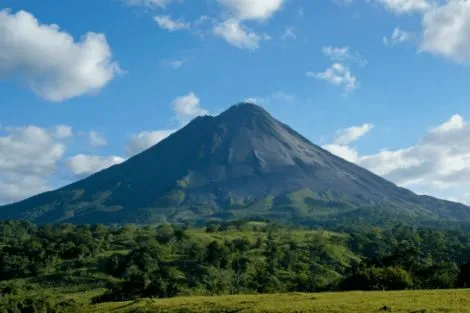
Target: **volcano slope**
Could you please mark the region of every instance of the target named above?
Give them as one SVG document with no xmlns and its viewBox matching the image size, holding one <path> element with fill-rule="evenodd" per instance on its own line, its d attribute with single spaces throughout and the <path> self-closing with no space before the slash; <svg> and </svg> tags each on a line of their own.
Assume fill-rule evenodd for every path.
<svg viewBox="0 0 470 313">
<path fill-rule="evenodd" d="M 408 223 L 433 223 L 445 221 L 470 221 L 470 208 L 464 205 L 415 194 L 390 182 L 315 145 L 286 125 L 277 120 L 261 107 L 248 103 L 241 103 L 231 107 L 220 115 L 199 117 L 180 130 L 154 146 L 120 164 L 111 167 L 60 189 L 38 195 L 20 202 L 0 207 L 0 219 L 25 219 L 40 223 L 60 222 L 83 223 L 134 223 L 143 224 L 165 222 L 179 222 L 200 223 L 215 219 L 266 218 L 303 224 L 357 222 L 376 224 L 392 221 Z"/>
</svg>

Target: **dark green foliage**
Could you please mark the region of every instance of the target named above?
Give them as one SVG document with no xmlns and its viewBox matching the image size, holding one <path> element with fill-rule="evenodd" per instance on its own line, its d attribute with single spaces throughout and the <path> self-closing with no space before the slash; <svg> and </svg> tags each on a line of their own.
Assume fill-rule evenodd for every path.
<svg viewBox="0 0 470 313">
<path fill-rule="evenodd" d="M 196 230 L 178 225 L 168 225 L 138 227 L 131 225 L 120 227 L 57 225 L 36 226 L 22 222 L 0 222 L 0 303 L 14 307 L 23 306 L 20 312 L 36 312 L 34 306 L 41 312 L 57 312 L 72 304 L 49 296 L 40 301 L 36 290 L 28 287 L 24 280 L 49 286 L 75 288 L 82 286 L 107 287 L 107 292 L 94 298 L 93 302 L 130 300 L 145 297 L 165 298 L 181 295 L 205 295 L 250 293 L 305 292 L 344 290 L 385 290 L 454 288 L 470 286 L 470 236 L 462 231 L 410 227 L 401 225 L 387 229 L 369 227 L 350 233 L 335 233 L 323 230 L 312 230 L 283 227 L 274 223 L 241 221 L 237 222 L 210 223 L 206 230 Z"/>
<path fill-rule="evenodd" d="M 413 287 L 413 278 L 411 274 L 403 268 L 397 267 L 376 267 L 372 266 L 357 270 L 355 273 L 345 279 L 341 284 L 341 288 L 347 290 L 398 290 L 409 289 Z"/>
<path fill-rule="evenodd" d="M 44 295 L 26 296 L 12 296 L 8 295 L 0 298 L 0 313 L 68 313 L 73 312 L 80 313 L 82 310 L 79 304 L 72 300 L 58 301 L 52 297 Z"/>
<path fill-rule="evenodd" d="M 62 260 L 67 260 L 72 267 L 77 267 L 81 266 L 84 259 L 92 257 L 96 255 L 107 247 L 107 238 L 109 234 L 107 228 L 103 226 L 75 226 L 63 224 L 54 226 L 48 225 L 39 228 L 32 225 L 21 222 L 5 222 L 0 224 L 0 244 L 0 280 L 5 280 L 24 277 L 34 276 L 54 271 L 57 264 Z"/>
<path fill-rule="evenodd" d="M 470 286 L 470 262 L 466 262 L 460 266 L 460 270 L 457 283 L 458 287 L 469 288 Z"/>
</svg>

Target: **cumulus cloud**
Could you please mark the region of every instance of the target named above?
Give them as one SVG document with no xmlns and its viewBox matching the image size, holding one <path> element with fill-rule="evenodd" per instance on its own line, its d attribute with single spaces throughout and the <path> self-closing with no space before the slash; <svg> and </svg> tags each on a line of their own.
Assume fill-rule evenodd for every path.
<svg viewBox="0 0 470 313">
<path fill-rule="evenodd" d="M 424 0 L 376 0 L 387 8 L 396 13 L 405 13 L 416 12 L 420 13 L 422 28 L 420 32 L 420 36 L 419 51 L 429 53 L 449 59 L 459 63 L 463 63 L 468 64 L 470 60 L 470 2 L 465 0 L 430 1 Z M 416 34 L 405 32 L 396 27 L 391 38 L 383 37 L 384 44 L 392 44 L 402 43 L 414 39 Z"/>
<path fill-rule="evenodd" d="M 66 160 L 65 164 L 72 172 L 74 174 L 78 176 L 86 176 L 97 172 L 110 167 L 113 165 L 119 164 L 125 161 L 125 159 L 121 157 L 117 156 L 99 156 L 79 154 L 70 158 Z"/>
<path fill-rule="evenodd" d="M 384 6 L 389 10 L 395 13 L 401 14 L 426 11 L 432 7 L 432 2 L 425 0 L 376 0 Z"/>
<path fill-rule="evenodd" d="M 362 65 L 367 65 L 367 60 L 357 52 L 352 52 L 349 47 L 346 46 L 342 47 L 324 46 L 322 49 L 323 54 L 328 57 L 335 62 L 340 62 L 344 63 L 349 62 L 356 63 Z"/>
<path fill-rule="evenodd" d="M 402 30 L 398 27 L 395 27 L 392 34 L 390 38 L 383 36 L 383 41 L 384 45 L 395 45 L 403 43 L 414 39 L 415 36 L 414 33 L 408 32 Z"/>
<path fill-rule="evenodd" d="M 7 77 L 21 77 L 28 86 L 40 97 L 53 102 L 58 102 L 86 94 L 97 92 L 111 81 L 121 71 L 117 63 L 113 61 L 111 50 L 104 35 L 96 33 L 89 32 L 82 36 L 80 41 L 75 41 L 70 34 L 62 30 L 55 24 L 42 24 L 32 15 L 25 11 L 12 12 L 8 10 L 1 10 L 0 15 L 0 75 Z"/>
<path fill-rule="evenodd" d="M 209 111 L 201 107 L 200 100 L 195 93 L 191 92 L 186 95 L 175 98 L 171 104 L 175 114 L 176 118 L 179 122 L 181 127 L 194 118 L 201 115 L 208 115 Z M 127 143 L 126 150 L 127 155 L 132 156 L 137 154 L 157 144 L 178 130 L 180 128 L 176 128 L 172 129 L 150 130 L 143 131 L 133 136 Z"/>
<path fill-rule="evenodd" d="M 351 143 L 357 140 L 369 132 L 374 128 L 374 125 L 370 123 L 366 123 L 362 125 L 350 127 L 339 131 L 334 141 L 335 144 L 343 145 Z"/>
<path fill-rule="evenodd" d="M 3 129 L 4 134 L 0 136 L 0 203 L 5 203 L 15 201 L 50 189 L 45 179 L 54 173 L 58 163 L 63 157 L 65 150 L 65 146 L 59 139 L 67 137 L 67 126 L 62 125 L 55 128 L 47 129 L 35 126 L 15 127 L 8 127 Z"/>
<path fill-rule="evenodd" d="M 198 116 L 204 115 L 208 115 L 210 113 L 206 110 L 200 107 L 200 99 L 191 91 L 189 94 L 179 97 L 173 100 L 172 105 L 176 114 L 178 119 L 183 123 L 184 123 Z"/>
<path fill-rule="evenodd" d="M 218 0 L 218 2 L 236 18 L 240 20 L 264 20 L 269 18 L 281 8 L 283 4 L 284 0 Z"/>
<path fill-rule="evenodd" d="M 62 139 L 64 138 L 71 137 L 72 135 L 72 127 L 65 125 L 60 125 L 56 126 L 54 134 L 56 138 Z"/>
<path fill-rule="evenodd" d="M 214 28 L 214 34 L 226 40 L 230 44 L 238 48 L 244 49 L 248 49 L 253 50 L 259 48 L 261 41 L 269 39 L 269 36 L 265 35 L 261 35 L 254 32 L 250 30 L 241 24 L 239 20 L 233 19 L 229 19 L 217 24 Z"/>
<path fill-rule="evenodd" d="M 245 22 L 250 21 L 265 21 L 270 18 L 283 7 L 284 0 L 217 0 L 216 2 L 221 6 L 222 12 L 218 18 L 214 18 L 206 16 L 201 16 L 193 22 L 188 22 L 181 18 L 175 19 L 168 15 L 160 15 L 153 17 L 160 27 L 169 31 L 188 30 L 192 33 L 202 37 L 211 34 L 221 38 L 231 45 L 238 48 L 252 50 L 259 48 L 261 41 L 270 39 L 270 35 L 258 33 L 246 26 Z M 148 7 L 164 7 L 171 1 L 143 0 L 127 0 L 128 4 L 141 5 Z M 295 34 L 292 28 L 287 28 L 283 36 L 284 39 L 294 39 Z M 212 27 L 207 27 L 206 22 L 211 21 Z M 212 32 L 207 32 L 209 28 Z M 174 68 L 179 68 L 176 64 Z"/>
<path fill-rule="evenodd" d="M 422 43 L 421 41 L 420 50 L 445 57 L 461 63 L 468 63 L 470 60 L 470 1 L 450 0 L 444 5 L 436 7 L 428 11 L 424 14 L 422 22 L 423 28 Z"/>
<path fill-rule="evenodd" d="M 414 145 L 395 150 L 385 149 L 374 154 L 366 155 L 359 155 L 357 151 L 349 145 L 327 145 L 323 147 L 328 150 L 398 184 L 420 193 L 430 194 L 444 198 L 452 197 L 456 200 L 467 202 L 470 198 L 462 198 L 468 191 L 470 187 L 470 125 L 461 115 L 455 115 L 440 125 L 429 130 L 425 136 Z"/>
<path fill-rule="evenodd" d="M 334 154 L 339 156 L 344 159 L 351 162 L 357 162 L 359 158 L 357 151 L 353 148 L 348 145 L 356 141 L 369 132 L 374 128 L 374 125 L 370 123 L 365 123 L 359 126 L 354 126 L 344 129 L 338 131 L 334 140 L 331 144 L 324 145 L 323 148 L 329 151 Z"/>
<path fill-rule="evenodd" d="M 169 129 L 169 130 L 144 131 L 132 137 L 129 141 L 127 145 L 126 150 L 127 154 L 131 156 L 135 155 L 155 145 L 169 136 L 177 130 Z"/>
<path fill-rule="evenodd" d="M 332 144 L 328 144 L 321 147 L 336 155 L 348 161 L 353 163 L 357 162 L 358 158 L 358 154 L 356 150 L 346 145 Z"/>
<path fill-rule="evenodd" d="M 88 134 L 88 137 L 90 145 L 95 146 L 104 146 L 107 144 L 107 140 L 98 132 L 94 131 L 90 131 Z"/>
<path fill-rule="evenodd" d="M 65 145 L 54 140 L 54 132 L 50 132 L 45 129 L 35 126 L 25 126 L 27 127 L 7 128 L 4 130 L 8 133 L 4 136 L 0 137 L 0 171 L 11 172 L 20 172 L 24 174 L 49 174 L 53 171 L 58 160 L 60 160 L 65 150 Z"/>
<path fill-rule="evenodd" d="M 9 173 L 2 176 L 0 180 L 0 204 L 6 204 L 10 203 L 41 193 L 48 191 L 51 189 L 46 180 L 38 176 L 32 175 L 17 175 L 13 173 Z"/>
<path fill-rule="evenodd" d="M 261 40 L 269 40 L 270 36 L 266 34 L 259 34 L 251 30 L 244 25 L 244 21 L 250 20 L 255 21 L 263 21 L 268 19 L 271 17 L 282 7 L 284 0 L 218 0 L 225 10 L 228 17 L 221 22 L 217 22 L 214 27 L 214 34 L 224 39 L 230 44 L 241 49 L 248 49 L 253 50 L 259 48 Z"/>
<path fill-rule="evenodd" d="M 175 31 L 188 29 L 191 27 L 190 23 L 186 22 L 182 19 L 172 19 L 170 16 L 166 15 L 161 15 L 159 16 L 155 16 L 154 19 L 160 27 L 161 28 L 172 32 Z"/>
<path fill-rule="evenodd" d="M 353 75 L 348 67 L 343 64 L 339 63 L 334 63 L 333 65 L 322 72 L 307 72 L 306 76 L 312 77 L 316 79 L 323 80 L 329 83 L 339 87 L 343 87 L 345 91 L 349 92 L 352 91 L 358 87 L 358 83 L 357 78 Z"/>
</svg>

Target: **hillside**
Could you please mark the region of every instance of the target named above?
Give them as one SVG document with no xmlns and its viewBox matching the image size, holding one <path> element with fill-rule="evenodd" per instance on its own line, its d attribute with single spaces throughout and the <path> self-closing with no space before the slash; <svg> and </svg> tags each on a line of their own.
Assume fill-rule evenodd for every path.
<svg viewBox="0 0 470 313">
<path fill-rule="evenodd" d="M 415 221 L 470 220 L 470 208 L 460 204 L 417 195 L 334 155 L 315 145 L 286 125 L 280 122 L 259 106 L 241 102 L 216 117 L 206 116 L 197 118 L 180 130 L 158 144 L 126 161 L 58 190 L 49 192 L 0 208 L 0 219 L 25 219 L 40 223 L 58 222 L 87 223 L 129 223 L 182 222 L 199 223 L 214 219 L 235 219 L 252 217 L 275 219 L 297 223 L 339 223 L 353 219 L 378 224 L 391 220 L 411 222 Z"/>
<path fill-rule="evenodd" d="M 103 225 L 79 225 L 61 224 L 38 226 L 20 221 L 7 221 L 0 224 L 0 312 L 53 312 L 57 313 L 114 312 L 294 312 L 369 312 L 378 312 L 386 305 L 393 312 L 460 312 L 468 306 L 468 290 L 455 290 L 470 285 L 470 236 L 460 231 L 398 226 L 388 230 L 378 228 L 348 233 L 282 227 L 273 223 L 251 222 L 214 223 L 205 228 L 187 228 L 173 225 L 108 227 Z M 374 291 L 370 293 L 358 292 L 346 293 L 353 290 Z M 310 292 L 325 292 L 321 294 L 307 294 Z M 450 289 L 441 292 L 434 289 Z M 343 291 L 339 295 L 332 291 Z"/>
</svg>

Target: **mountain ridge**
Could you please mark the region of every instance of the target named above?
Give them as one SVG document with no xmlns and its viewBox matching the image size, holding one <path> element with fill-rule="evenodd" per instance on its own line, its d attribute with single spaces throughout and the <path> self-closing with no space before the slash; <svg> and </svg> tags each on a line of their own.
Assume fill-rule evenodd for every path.
<svg viewBox="0 0 470 313">
<path fill-rule="evenodd" d="M 116 165 L 54 191 L 47 192 L 13 204 L 0 207 L 0 219 L 26 219 L 41 223 L 56 222 L 93 223 L 149 223 L 165 221 L 179 222 L 256 217 L 264 217 L 285 220 L 319 220 L 327 218 L 334 220 L 346 215 L 372 208 L 380 210 L 387 214 L 426 220 L 470 220 L 470 208 L 463 205 L 426 196 L 419 196 L 384 179 L 317 146 L 288 126 L 272 117 L 266 110 L 256 105 L 244 102 L 235 105 L 218 115 L 198 117 L 181 129 L 154 146 L 120 164 Z"/>
</svg>

